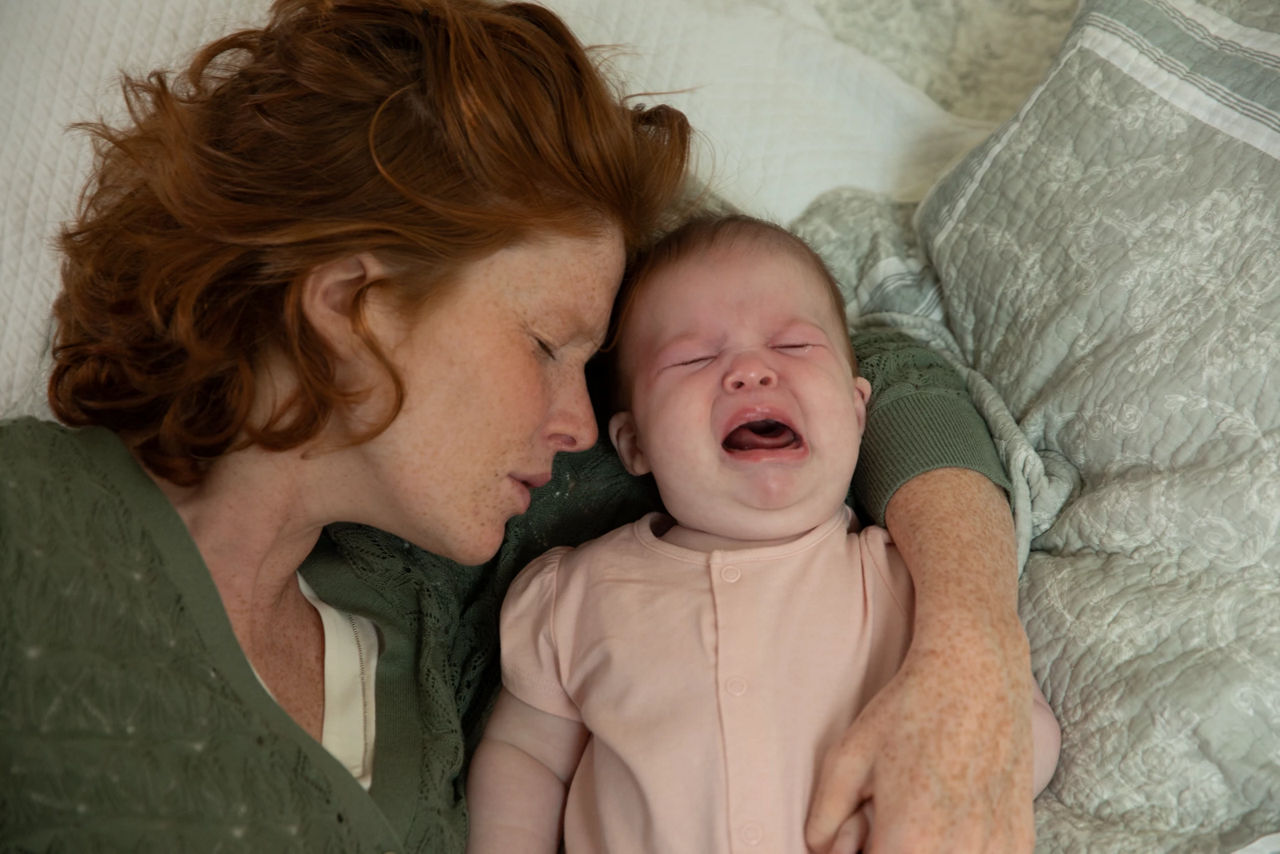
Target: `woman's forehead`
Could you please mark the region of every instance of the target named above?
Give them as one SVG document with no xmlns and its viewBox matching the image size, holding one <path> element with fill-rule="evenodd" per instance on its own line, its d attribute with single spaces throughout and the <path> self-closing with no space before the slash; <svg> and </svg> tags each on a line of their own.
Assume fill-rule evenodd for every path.
<svg viewBox="0 0 1280 854">
<path fill-rule="evenodd" d="M 463 288 L 472 287 L 484 292 L 490 298 L 511 306 L 532 320 L 560 321 L 601 328 L 597 333 L 602 336 L 625 263 L 625 249 L 620 231 L 614 226 L 587 234 L 539 233 L 503 248 L 465 269 L 459 283 Z"/>
</svg>

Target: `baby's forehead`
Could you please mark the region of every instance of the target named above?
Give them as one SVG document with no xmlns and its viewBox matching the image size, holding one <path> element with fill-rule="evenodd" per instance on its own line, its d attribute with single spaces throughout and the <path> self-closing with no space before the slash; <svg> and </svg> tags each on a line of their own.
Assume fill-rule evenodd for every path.
<svg viewBox="0 0 1280 854">
<path fill-rule="evenodd" d="M 785 274 L 777 283 L 777 296 L 800 305 L 816 296 L 824 301 L 823 312 L 839 325 L 844 325 L 843 301 L 838 289 L 820 260 L 795 238 L 768 231 L 747 234 L 727 233 L 704 245 L 691 249 L 652 270 L 639 285 L 634 300 L 658 299 L 676 303 L 691 298 L 684 275 L 701 271 L 708 275 L 700 281 L 705 286 L 717 286 L 727 299 L 732 297 L 743 266 L 774 260 L 791 261 Z M 724 277 L 715 275 L 723 268 Z"/>
</svg>

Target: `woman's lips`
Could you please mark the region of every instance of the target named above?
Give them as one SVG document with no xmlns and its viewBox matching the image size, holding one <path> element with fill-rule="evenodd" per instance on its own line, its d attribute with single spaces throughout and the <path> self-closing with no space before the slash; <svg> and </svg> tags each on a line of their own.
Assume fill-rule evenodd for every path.
<svg viewBox="0 0 1280 854">
<path fill-rule="evenodd" d="M 516 479 L 525 484 L 531 489 L 536 489 L 551 481 L 552 475 L 549 471 L 545 473 L 530 476 L 516 475 Z"/>
<path fill-rule="evenodd" d="M 528 510 L 532 500 L 531 492 L 551 481 L 551 473 L 543 473 L 529 476 L 516 474 L 508 476 L 517 485 L 521 500 L 521 508 L 518 512 L 523 513 Z"/>
</svg>

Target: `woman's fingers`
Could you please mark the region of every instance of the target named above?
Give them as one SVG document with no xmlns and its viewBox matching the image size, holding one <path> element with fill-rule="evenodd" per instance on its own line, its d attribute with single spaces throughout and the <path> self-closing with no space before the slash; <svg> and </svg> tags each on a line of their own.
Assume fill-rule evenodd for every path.
<svg viewBox="0 0 1280 854">
<path fill-rule="evenodd" d="M 856 854 L 864 849 L 870 832 L 873 810 L 872 804 L 868 800 L 853 815 L 846 819 L 837 832 L 833 843 L 830 849 L 830 854 Z"/>
<path fill-rule="evenodd" d="M 839 742 L 828 750 L 824 758 L 810 806 L 805 832 L 806 842 L 811 851 L 824 854 L 838 850 L 834 846 L 840 833 L 846 831 L 846 823 L 850 832 L 859 828 L 857 808 L 870 795 L 873 749 L 865 742 L 864 729 L 856 719 Z M 858 844 L 866 837 L 864 832 Z M 866 824 L 864 815 L 861 823 Z"/>
</svg>

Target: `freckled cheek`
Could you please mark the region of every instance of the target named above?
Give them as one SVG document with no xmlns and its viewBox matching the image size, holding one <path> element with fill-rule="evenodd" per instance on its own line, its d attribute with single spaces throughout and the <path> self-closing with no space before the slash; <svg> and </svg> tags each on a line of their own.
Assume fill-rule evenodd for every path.
<svg viewBox="0 0 1280 854">
<path fill-rule="evenodd" d="M 525 439 L 535 425 L 545 420 L 549 407 L 548 382 L 537 369 L 528 365 L 528 357 L 517 357 L 507 362 L 501 370 L 476 378 L 476 387 L 470 393 L 473 400 L 480 394 L 488 414 L 486 428 L 491 433 L 496 433 L 495 439 L 507 445 Z"/>
</svg>

